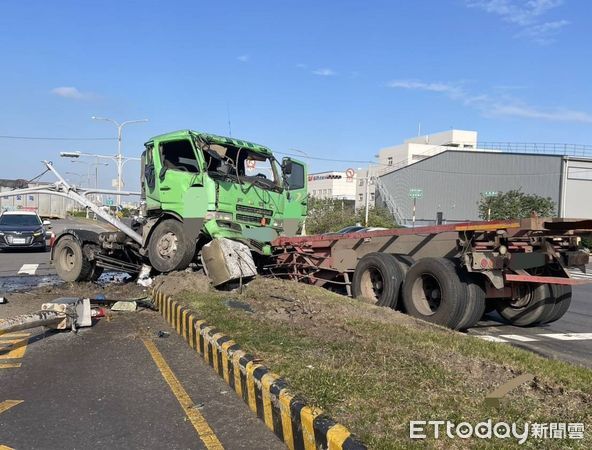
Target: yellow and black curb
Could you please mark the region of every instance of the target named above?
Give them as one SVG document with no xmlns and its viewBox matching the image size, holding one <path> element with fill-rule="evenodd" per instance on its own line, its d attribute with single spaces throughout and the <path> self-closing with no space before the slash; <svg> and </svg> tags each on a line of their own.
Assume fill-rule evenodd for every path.
<svg viewBox="0 0 592 450">
<path fill-rule="evenodd" d="M 318 409 L 307 405 L 303 400 L 289 391 L 286 382 L 263 365 L 260 360 L 240 349 L 239 345 L 212 326 L 199 319 L 194 311 L 174 300 L 162 292 L 155 290 L 153 294 L 160 313 L 169 323 L 187 342 L 226 382 L 248 405 L 253 412 L 292 450 L 300 449 L 311 450 L 320 448 L 334 450 L 359 450 L 368 448 L 342 426 Z"/>
</svg>

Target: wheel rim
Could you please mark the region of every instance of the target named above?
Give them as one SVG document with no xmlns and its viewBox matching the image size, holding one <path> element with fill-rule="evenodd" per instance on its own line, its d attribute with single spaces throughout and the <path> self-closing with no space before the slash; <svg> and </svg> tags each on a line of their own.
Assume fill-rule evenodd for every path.
<svg viewBox="0 0 592 450">
<path fill-rule="evenodd" d="M 436 313 L 440 306 L 442 301 L 442 290 L 439 281 L 433 276 L 429 274 L 423 274 L 414 281 L 412 288 L 412 294 L 413 302 L 418 312 L 425 316 L 430 316 Z"/>
<path fill-rule="evenodd" d="M 515 310 L 522 310 L 526 308 L 531 304 L 534 299 L 534 293 L 535 289 L 530 284 L 525 283 L 519 284 L 517 288 L 518 292 L 518 296 L 516 298 L 512 298 L 510 302 L 508 303 L 511 308 Z"/>
<path fill-rule="evenodd" d="M 76 257 L 74 251 L 71 247 L 67 246 L 63 248 L 60 254 L 60 264 L 63 269 L 67 272 L 71 272 L 74 268 L 76 261 Z"/>
<path fill-rule="evenodd" d="M 381 272 L 377 269 L 373 267 L 370 267 L 363 272 L 361 279 L 361 292 L 363 297 L 371 300 L 375 303 L 377 303 L 381 297 L 383 293 L 384 285 L 384 279 Z"/>
<path fill-rule="evenodd" d="M 178 245 L 178 239 L 176 235 L 172 232 L 167 232 L 158 240 L 157 245 L 157 251 L 159 256 L 164 259 L 169 259 L 173 257 L 177 253 Z"/>
</svg>

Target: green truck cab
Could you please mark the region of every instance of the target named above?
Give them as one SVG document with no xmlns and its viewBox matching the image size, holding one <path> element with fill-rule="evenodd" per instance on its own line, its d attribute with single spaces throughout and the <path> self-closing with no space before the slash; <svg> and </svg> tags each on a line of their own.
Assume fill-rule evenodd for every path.
<svg viewBox="0 0 592 450">
<path fill-rule="evenodd" d="M 244 242 L 256 254 L 267 255 L 271 253 L 270 242 L 279 236 L 292 236 L 300 233 L 307 213 L 307 170 L 304 163 L 286 157 L 279 164 L 269 148 L 246 141 L 189 130 L 183 130 L 156 136 L 146 142 L 142 158 L 141 184 L 143 225 L 142 234 L 145 250 L 152 266 L 160 272 L 183 269 L 193 260 L 203 245 L 215 238 L 227 238 Z"/>
</svg>

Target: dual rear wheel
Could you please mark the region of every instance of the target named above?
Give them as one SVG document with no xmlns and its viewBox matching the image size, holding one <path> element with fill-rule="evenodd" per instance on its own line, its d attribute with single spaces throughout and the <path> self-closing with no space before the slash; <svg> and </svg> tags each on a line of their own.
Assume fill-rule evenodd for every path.
<svg viewBox="0 0 592 450">
<path fill-rule="evenodd" d="M 370 253 L 360 260 L 355 270 L 352 282 L 352 295 L 368 299 L 374 304 L 402 310 L 415 317 L 454 329 L 462 329 L 471 327 L 482 317 L 485 307 L 485 293 L 479 283 L 468 274 L 460 274 L 453 262 L 444 258 L 424 258 L 409 266 L 392 255 L 381 253 Z"/>
</svg>

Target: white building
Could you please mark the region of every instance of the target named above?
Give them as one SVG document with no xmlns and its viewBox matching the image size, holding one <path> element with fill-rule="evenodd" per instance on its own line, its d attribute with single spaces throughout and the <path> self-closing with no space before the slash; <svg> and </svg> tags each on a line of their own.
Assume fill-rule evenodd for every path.
<svg viewBox="0 0 592 450">
<path fill-rule="evenodd" d="M 308 191 L 311 196 L 317 198 L 330 198 L 338 200 L 354 200 L 356 192 L 356 173 L 349 168 L 347 172 L 332 171 L 310 174 L 308 176 Z"/>
<path fill-rule="evenodd" d="M 376 188 L 374 178 L 388 173 L 448 150 L 478 151 L 477 144 L 477 131 L 451 130 L 407 139 L 401 144 L 380 149 L 377 156 L 378 160 L 377 164 L 359 172 L 355 195 L 355 209 L 364 208 L 367 201 L 371 208 L 375 205 Z M 369 178 L 369 185 L 367 190 L 366 183 Z M 366 198 L 366 192 L 368 192 L 368 202 Z"/>
</svg>

